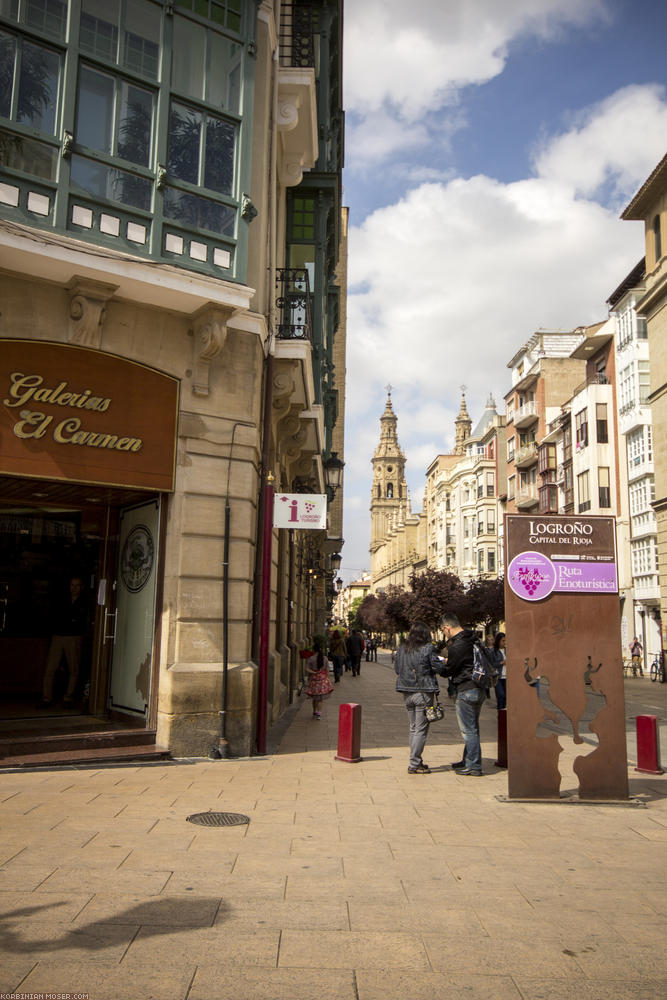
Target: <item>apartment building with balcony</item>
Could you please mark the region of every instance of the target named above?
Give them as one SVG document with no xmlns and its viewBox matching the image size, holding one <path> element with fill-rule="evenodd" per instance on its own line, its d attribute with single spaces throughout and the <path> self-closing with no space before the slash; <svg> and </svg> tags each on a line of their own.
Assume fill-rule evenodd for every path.
<svg viewBox="0 0 667 1000">
<path fill-rule="evenodd" d="M 71 752 L 92 744 L 111 751 L 130 739 L 184 756 L 206 755 L 219 741 L 221 704 L 231 753 L 247 754 L 257 747 L 259 729 L 279 716 L 292 698 L 299 643 L 323 623 L 333 591 L 329 557 L 342 545 L 340 509 L 320 532 L 275 531 L 270 520 L 271 491 L 325 494 L 328 471 L 343 459 L 345 213 L 341 205 L 343 150 L 342 69 L 343 0 L 107 0 L 10 0 L 0 4 L 0 367 L 3 429 L 0 458 L 0 699 L 14 718 L 4 753 L 36 752 L 56 729 Z M 33 707 L 42 690 L 49 645 L 49 609 L 72 575 L 81 578 L 87 599 L 83 657 L 73 704 L 63 713 L 58 689 L 37 717 Z"/>
<path fill-rule="evenodd" d="M 654 470 L 654 496 L 651 501 L 641 491 L 650 484 L 646 477 L 637 475 L 633 482 L 642 483 L 634 499 L 639 516 L 645 513 L 644 505 L 648 500 L 656 516 L 657 542 L 657 564 L 660 592 L 661 649 L 666 643 L 663 627 L 667 614 L 667 437 L 657 432 L 667 424 L 667 273 L 667 156 L 662 159 L 622 213 L 623 220 L 643 221 L 645 238 L 645 263 L 644 288 L 633 305 L 637 315 L 645 320 L 650 364 L 649 394 L 646 400 L 651 407 L 652 425 L 656 430 L 655 439 L 651 433 L 651 426 L 643 423 L 634 428 L 627 437 L 629 462 L 634 472 Z M 638 538 L 637 555 L 646 558 L 644 566 L 650 576 L 655 565 L 651 556 L 650 544 L 640 548 Z"/>
<path fill-rule="evenodd" d="M 642 641 L 645 664 L 661 649 L 657 519 L 653 506 L 655 495 L 655 482 L 653 448 L 653 414 L 649 403 L 651 363 L 646 318 L 637 312 L 637 304 L 646 292 L 644 257 L 610 296 L 608 304 L 616 325 L 616 379 L 618 395 L 618 429 L 621 442 L 621 462 L 625 461 L 629 514 L 629 533 L 631 585 L 623 597 L 632 609 L 624 645 L 636 634 Z"/>
<path fill-rule="evenodd" d="M 551 421 L 558 417 L 563 400 L 567 399 L 584 376 L 585 363 L 571 356 L 573 351 L 583 340 L 582 330 L 557 331 L 537 331 L 506 365 L 511 370 L 511 388 L 505 396 L 506 416 L 506 473 L 507 489 L 505 507 L 506 513 L 526 513 L 537 511 L 540 501 L 540 486 L 542 482 L 539 469 L 538 444 L 543 438 Z"/>
<path fill-rule="evenodd" d="M 424 513 L 427 535 L 426 542 L 428 567 L 453 573 L 465 582 L 480 578 L 495 578 L 502 572 L 501 515 L 498 497 L 505 492 L 505 417 L 498 415 L 493 397 L 489 397 L 484 412 L 473 430 L 468 417 L 467 425 L 468 435 L 458 442 L 458 453 L 437 456 L 427 470 L 424 500 Z M 467 416 L 464 398 L 457 423 L 457 431 Z"/>
</svg>

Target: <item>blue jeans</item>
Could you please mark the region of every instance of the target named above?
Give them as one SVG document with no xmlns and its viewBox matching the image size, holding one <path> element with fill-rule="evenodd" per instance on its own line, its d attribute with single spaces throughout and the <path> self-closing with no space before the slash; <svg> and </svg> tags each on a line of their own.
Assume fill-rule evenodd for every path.
<svg viewBox="0 0 667 1000">
<path fill-rule="evenodd" d="M 499 678 L 496 683 L 495 688 L 496 700 L 498 709 L 506 709 L 506 678 Z"/>
<path fill-rule="evenodd" d="M 476 771 L 482 771 L 482 760 L 479 729 L 479 717 L 483 703 L 486 698 L 486 694 L 481 688 L 474 688 L 462 691 L 457 691 L 455 702 L 455 708 L 460 731 L 464 744 L 464 750 L 463 759 L 465 768 Z"/>
<path fill-rule="evenodd" d="M 409 767 L 416 767 L 422 763 L 422 754 L 425 744 L 430 724 L 426 718 L 425 712 L 427 707 L 432 703 L 432 699 L 421 692 L 412 693 L 403 692 L 404 701 L 408 714 L 410 723 L 409 742 L 409 750 L 410 754 Z"/>
</svg>

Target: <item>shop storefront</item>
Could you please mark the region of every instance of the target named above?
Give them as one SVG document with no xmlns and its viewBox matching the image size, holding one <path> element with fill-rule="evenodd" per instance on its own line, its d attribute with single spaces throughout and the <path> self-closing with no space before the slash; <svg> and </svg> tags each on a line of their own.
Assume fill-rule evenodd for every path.
<svg viewBox="0 0 667 1000">
<path fill-rule="evenodd" d="M 166 507 L 173 490 L 179 401 L 179 380 L 145 365 L 86 347 L 32 340 L 2 339 L 0 347 L 0 753 L 6 757 L 37 752 L 58 739 L 92 743 L 94 735 L 142 730 L 148 740 L 157 723 L 158 610 L 160 606 Z"/>
</svg>

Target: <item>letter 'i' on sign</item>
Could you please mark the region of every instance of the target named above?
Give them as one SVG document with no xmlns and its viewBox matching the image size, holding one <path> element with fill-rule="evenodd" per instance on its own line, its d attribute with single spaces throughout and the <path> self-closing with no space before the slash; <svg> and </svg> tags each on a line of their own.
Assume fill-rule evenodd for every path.
<svg viewBox="0 0 667 1000">
<path fill-rule="evenodd" d="M 298 502 L 295 498 L 290 504 L 289 518 L 290 522 L 298 522 Z"/>
</svg>

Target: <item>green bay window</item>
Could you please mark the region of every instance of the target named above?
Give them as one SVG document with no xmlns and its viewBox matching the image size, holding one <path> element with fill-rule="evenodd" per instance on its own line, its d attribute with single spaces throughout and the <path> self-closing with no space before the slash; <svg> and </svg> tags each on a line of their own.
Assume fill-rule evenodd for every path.
<svg viewBox="0 0 667 1000">
<path fill-rule="evenodd" d="M 249 190 L 253 60 L 248 53 L 255 5 L 241 0 L 184 0 L 171 5 L 158 0 L 81 0 L 76 6 L 56 0 L 0 0 L 0 212 L 122 249 L 129 239 L 135 252 L 232 279 L 244 280 L 248 224 L 239 221 L 243 191 Z M 40 221 L 30 214 L 31 192 L 38 191 L 49 207 Z"/>
</svg>

